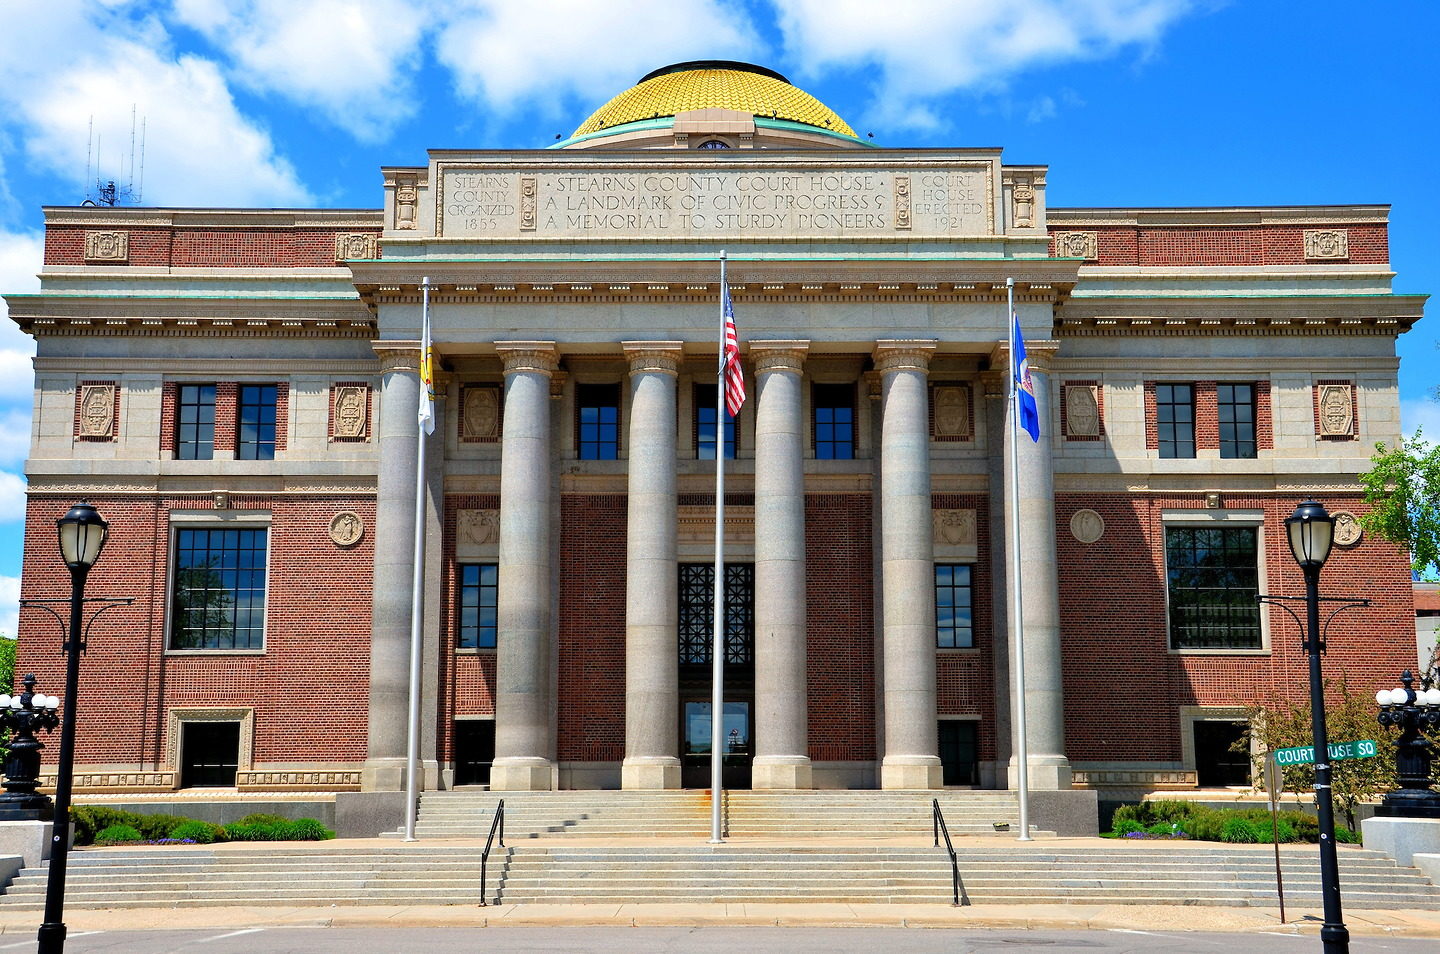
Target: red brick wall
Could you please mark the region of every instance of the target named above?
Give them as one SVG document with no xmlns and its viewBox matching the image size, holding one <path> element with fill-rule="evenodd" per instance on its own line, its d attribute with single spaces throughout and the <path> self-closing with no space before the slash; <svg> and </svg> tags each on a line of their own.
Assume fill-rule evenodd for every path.
<svg viewBox="0 0 1440 954">
<path fill-rule="evenodd" d="M 1349 258 L 1335 261 L 1342 264 L 1385 264 L 1388 260 L 1388 231 L 1384 224 L 1348 225 L 1307 224 L 1288 225 L 1206 227 L 1184 226 L 1132 226 L 1050 225 L 1050 233 L 1080 230 L 1097 232 L 1098 265 L 1161 266 L 1209 265 L 1313 265 L 1319 267 L 1332 263 L 1305 260 L 1303 234 L 1306 230 L 1332 228 L 1347 229 Z"/>
<path fill-rule="evenodd" d="M 171 509 L 210 509 L 210 496 L 89 497 L 110 524 L 110 538 L 87 583 L 88 596 L 134 596 L 135 604 L 107 611 L 93 627 L 81 667 L 76 762 L 143 766 L 164 760 L 167 712 L 176 707 L 231 706 L 254 708 L 254 757 L 257 762 L 304 761 L 363 761 L 366 752 L 373 552 L 372 533 L 350 548 L 335 547 L 328 535 L 329 520 L 336 511 L 353 510 L 373 529 L 374 498 L 349 496 L 274 497 L 231 494 L 233 509 L 271 511 L 265 651 L 262 655 L 200 654 L 164 655 Z M 69 577 L 57 555 L 53 524 L 74 499 L 34 493 L 29 500 L 21 596 L 26 599 L 69 596 Z M 26 608 L 20 616 L 17 675 L 35 672 L 42 692 L 62 695 L 64 660 L 58 627 L 44 612 Z M 45 753 L 52 761 L 59 746 L 53 744 Z"/>
<path fill-rule="evenodd" d="M 995 759 L 995 694 L 993 653 L 994 649 L 991 588 L 988 496 L 981 494 L 934 494 L 931 505 L 938 509 L 975 509 L 977 521 L 977 558 L 971 570 L 973 632 L 975 653 L 937 652 L 937 714 L 942 715 L 976 715 L 980 717 L 978 732 L 979 757 L 982 761 Z"/>
<path fill-rule="evenodd" d="M 335 243 L 338 235 L 359 233 L 380 234 L 380 229 L 352 228 L 264 228 L 242 229 L 151 227 L 129 228 L 117 225 L 113 230 L 128 232 L 128 262 L 120 265 L 182 267 L 257 267 L 261 266 L 324 267 L 336 266 Z M 46 231 L 44 260 L 47 265 L 84 265 L 84 237 L 86 232 L 98 230 L 95 226 L 50 225 Z"/>
<path fill-rule="evenodd" d="M 870 496 L 865 494 L 807 494 L 806 499 L 806 564 L 807 662 L 809 757 L 819 761 L 869 760 L 875 758 L 874 616 L 872 578 L 872 513 Z"/>
<path fill-rule="evenodd" d="M 1163 510 L 1188 509 L 1204 513 L 1204 495 L 1139 497 L 1092 494 L 1057 494 L 1057 515 L 1060 573 L 1067 753 L 1074 760 L 1179 761 L 1181 754 L 1179 706 L 1242 706 L 1281 695 L 1299 701 L 1308 695 L 1307 666 L 1296 625 L 1282 609 L 1267 609 L 1270 639 L 1269 654 L 1171 654 L 1166 613 Z M 1372 608 L 1349 611 L 1332 626 L 1324 665 L 1327 678 L 1347 677 L 1351 690 L 1366 695 L 1394 682 L 1401 670 L 1414 664 L 1413 600 L 1405 556 L 1397 546 L 1367 537 L 1355 549 L 1335 549 L 1321 576 L 1321 595 L 1370 597 Z M 1282 521 L 1300 501 L 1299 495 L 1225 495 L 1227 508 L 1265 510 L 1263 590 L 1272 595 L 1304 596 L 1303 578 L 1285 543 Z M 1103 538 L 1087 547 L 1064 530 L 1074 512 L 1085 507 L 1098 511 L 1106 522 Z M 1332 510 L 1364 511 L 1360 497 L 1328 494 L 1321 501 Z"/>
<path fill-rule="evenodd" d="M 624 755 L 625 729 L 625 632 L 627 499 L 624 494 L 561 494 L 558 739 L 558 758 L 563 761 L 620 761 Z"/>
</svg>

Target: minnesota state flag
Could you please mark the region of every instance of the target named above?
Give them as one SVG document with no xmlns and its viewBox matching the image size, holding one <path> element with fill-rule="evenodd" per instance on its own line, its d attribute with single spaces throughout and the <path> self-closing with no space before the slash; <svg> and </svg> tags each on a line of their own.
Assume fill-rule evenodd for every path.
<svg viewBox="0 0 1440 954">
<path fill-rule="evenodd" d="M 1033 382 L 1028 366 L 1025 346 L 1017 312 L 1012 312 L 1011 350 L 1013 382 L 1017 399 L 1020 424 L 1036 443 L 1039 439 L 1040 425 Z"/>
</svg>

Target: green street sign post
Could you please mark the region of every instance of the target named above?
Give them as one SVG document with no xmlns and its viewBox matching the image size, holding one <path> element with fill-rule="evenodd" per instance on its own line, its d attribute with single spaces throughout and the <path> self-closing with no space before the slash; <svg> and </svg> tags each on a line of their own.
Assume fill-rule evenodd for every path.
<svg viewBox="0 0 1440 954">
<path fill-rule="evenodd" d="M 1368 758 L 1377 756 L 1377 744 L 1370 739 L 1350 742 L 1328 744 L 1328 750 L 1331 760 L 1355 758 Z M 1314 746 L 1298 746 L 1273 751 L 1274 762 L 1280 766 L 1290 766 L 1314 763 Z"/>
</svg>

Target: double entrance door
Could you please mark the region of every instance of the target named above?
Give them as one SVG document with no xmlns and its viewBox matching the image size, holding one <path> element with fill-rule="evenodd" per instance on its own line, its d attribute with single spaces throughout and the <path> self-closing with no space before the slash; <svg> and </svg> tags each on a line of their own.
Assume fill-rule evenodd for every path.
<svg viewBox="0 0 1440 954">
<path fill-rule="evenodd" d="M 707 788 L 711 787 L 713 712 L 714 564 L 681 564 L 679 568 L 679 668 L 680 693 L 681 783 L 683 788 Z M 722 730 L 722 785 L 727 788 L 750 788 L 753 751 L 754 661 L 753 563 L 725 564 L 725 618 L 724 702 L 720 722 Z"/>
</svg>

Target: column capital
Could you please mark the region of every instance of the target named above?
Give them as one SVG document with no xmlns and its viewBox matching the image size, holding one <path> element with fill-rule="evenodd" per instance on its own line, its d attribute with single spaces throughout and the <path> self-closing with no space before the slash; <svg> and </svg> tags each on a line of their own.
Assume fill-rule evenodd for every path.
<svg viewBox="0 0 1440 954">
<path fill-rule="evenodd" d="M 382 374 L 394 372 L 409 372 L 418 373 L 419 366 L 420 344 L 419 340 L 375 340 L 370 343 L 380 362 L 380 369 Z"/>
<path fill-rule="evenodd" d="M 622 341 L 622 348 L 629 364 L 629 374 L 634 375 L 648 373 L 660 373 L 678 377 L 679 364 L 683 358 L 683 343 L 679 341 Z"/>
<path fill-rule="evenodd" d="M 1042 339 L 1025 342 L 1026 359 L 1032 372 L 1047 374 L 1051 372 L 1051 365 L 1058 352 L 1060 346 L 1058 341 Z M 1003 371 L 1009 367 L 1009 340 L 995 342 L 989 357 L 991 367 Z"/>
<path fill-rule="evenodd" d="M 747 342 L 748 353 L 752 359 L 757 377 L 762 374 L 773 371 L 801 372 L 810 344 L 809 340 L 786 339 L 784 340 L 752 340 Z"/>
<path fill-rule="evenodd" d="M 496 342 L 496 350 L 504 365 L 504 374 L 508 376 L 515 373 L 529 372 L 540 373 L 549 376 L 559 368 L 559 356 L 554 341 L 531 341 L 508 341 Z"/>
<path fill-rule="evenodd" d="M 882 375 L 897 371 L 917 371 L 927 374 L 931 358 L 938 344 L 934 339 L 878 339 L 873 352 L 876 371 Z"/>
</svg>

